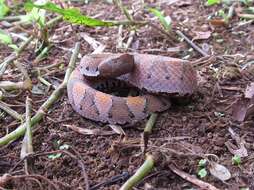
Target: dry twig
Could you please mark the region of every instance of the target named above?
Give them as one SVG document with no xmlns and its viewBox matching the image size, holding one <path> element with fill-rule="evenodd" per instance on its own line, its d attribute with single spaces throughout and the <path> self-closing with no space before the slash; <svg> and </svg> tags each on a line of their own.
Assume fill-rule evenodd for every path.
<svg viewBox="0 0 254 190">
<path fill-rule="evenodd" d="M 205 190 L 219 190 L 219 189 L 210 184 L 198 179 L 195 177 L 191 176 L 191 175 L 184 172 L 176 168 L 175 166 L 171 165 L 169 166 L 172 171 L 184 179 L 196 185 L 202 189 Z"/>
</svg>

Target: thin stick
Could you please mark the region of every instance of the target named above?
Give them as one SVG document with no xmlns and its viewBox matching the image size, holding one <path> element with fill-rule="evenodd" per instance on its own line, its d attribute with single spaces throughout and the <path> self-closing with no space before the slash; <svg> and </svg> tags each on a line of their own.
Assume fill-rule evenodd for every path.
<svg viewBox="0 0 254 190">
<path fill-rule="evenodd" d="M 21 149 L 21 153 L 20 155 L 21 159 L 22 159 L 28 155 L 33 153 L 32 135 L 31 124 L 31 100 L 28 96 L 26 99 L 26 124 L 25 122 L 26 128 L 26 132 L 23 141 Z M 32 160 L 30 159 L 26 159 L 25 162 L 25 173 L 28 174 L 29 174 L 28 168 L 31 168 Z"/>
<path fill-rule="evenodd" d="M 32 116 L 31 123 L 31 127 L 32 127 L 39 122 L 40 122 L 43 117 L 47 112 L 50 107 L 56 102 L 63 93 L 64 89 L 65 90 L 69 77 L 75 66 L 75 64 L 79 51 L 80 47 L 80 43 L 78 41 L 75 45 L 75 48 L 71 58 L 67 69 L 66 72 L 64 80 L 57 88 L 58 89 L 54 90 L 50 97 L 44 103 L 39 109 L 33 117 Z M 15 130 L 1 138 L 0 139 L 0 146 L 2 146 L 11 142 L 17 139 L 23 135 L 24 135 L 26 127 L 24 124 L 22 124 Z"/>
<path fill-rule="evenodd" d="M 191 47 L 197 51 L 203 56 L 210 56 L 205 52 L 199 47 L 195 44 L 185 35 L 180 31 L 178 30 L 175 32 L 186 41 Z"/>
<path fill-rule="evenodd" d="M 20 121 L 24 120 L 23 119 L 23 116 L 18 113 L 14 110 L 9 107 L 8 105 L 1 101 L 0 102 L 0 109 L 1 109 L 10 115 L 14 118 Z"/>
<path fill-rule="evenodd" d="M 154 158 L 151 154 L 147 154 L 146 159 L 142 166 L 138 169 L 134 175 L 130 178 L 121 186 L 120 190 L 129 190 L 131 189 L 137 184 L 146 176 L 151 172 L 154 167 L 155 162 Z"/>
<path fill-rule="evenodd" d="M 131 30 L 129 36 L 129 37 L 126 43 L 125 49 L 128 49 L 131 44 L 132 44 L 134 37 L 136 33 L 136 31 L 135 30 Z"/>
<path fill-rule="evenodd" d="M 172 171 L 184 179 L 196 185 L 202 189 L 211 190 L 219 190 L 219 189 L 215 187 L 210 184 L 198 179 L 194 177 L 189 174 L 182 171 L 181 171 L 174 166 L 172 165 L 169 166 Z"/>
</svg>

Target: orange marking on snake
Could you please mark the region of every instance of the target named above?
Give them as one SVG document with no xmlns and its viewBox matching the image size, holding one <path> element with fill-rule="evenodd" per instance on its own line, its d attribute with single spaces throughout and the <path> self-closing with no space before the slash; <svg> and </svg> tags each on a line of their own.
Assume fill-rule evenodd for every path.
<svg viewBox="0 0 254 190">
<path fill-rule="evenodd" d="M 81 101 L 84 96 L 86 92 L 86 89 L 89 88 L 82 83 L 81 82 L 80 80 L 79 82 L 75 82 L 77 83 L 73 86 L 72 91 L 74 103 L 74 105 L 78 106 L 79 104 L 80 106 Z"/>
<path fill-rule="evenodd" d="M 140 97 L 139 96 L 135 97 L 128 97 L 126 100 L 127 106 L 128 104 L 129 109 L 134 115 L 136 118 L 137 119 L 144 117 L 145 114 L 146 100 L 144 97 Z"/>
<path fill-rule="evenodd" d="M 99 112 L 100 116 L 102 119 L 108 117 L 108 115 L 109 111 L 112 106 L 112 99 L 111 95 L 106 94 L 101 92 L 96 92 L 94 99 L 95 104 Z"/>
</svg>

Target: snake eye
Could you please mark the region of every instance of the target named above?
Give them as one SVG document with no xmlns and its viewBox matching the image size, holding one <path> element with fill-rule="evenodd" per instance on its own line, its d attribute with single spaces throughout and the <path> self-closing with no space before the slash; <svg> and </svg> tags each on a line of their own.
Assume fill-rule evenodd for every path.
<svg viewBox="0 0 254 190">
<path fill-rule="evenodd" d="M 151 74 L 148 74 L 147 77 L 149 80 L 151 78 Z"/>
<path fill-rule="evenodd" d="M 165 79 L 168 80 L 171 78 L 169 76 L 165 76 Z"/>
<path fill-rule="evenodd" d="M 88 66 L 84 69 L 89 70 L 89 66 Z"/>
</svg>

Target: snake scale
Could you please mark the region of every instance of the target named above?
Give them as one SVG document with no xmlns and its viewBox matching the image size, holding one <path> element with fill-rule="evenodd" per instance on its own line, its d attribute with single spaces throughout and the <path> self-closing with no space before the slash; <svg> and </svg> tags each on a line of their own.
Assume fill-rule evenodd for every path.
<svg viewBox="0 0 254 190">
<path fill-rule="evenodd" d="M 74 110 L 84 117 L 96 121 L 113 124 L 126 124 L 133 125 L 147 117 L 151 112 L 161 112 L 168 109 L 171 106 L 169 98 L 173 96 L 182 97 L 193 94 L 197 88 L 197 73 L 189 61 L 164 56 L 147 54 L 140 54 L 136 53 L 132 54 L 125 53 L 121 54 L 115 54 L 105 53 L 103 54 L 95 54 L 87 55 L 82 58 L 80 63 L 72 73 L 67 85 L 67 91 L 69 100 Z M 124 82 L 139 89 L 143 92 L 137 96 L 130 96 L 124 97 L 116 96 L 106 92 L 101 89 L 116 88 Z"/>
</svg>

